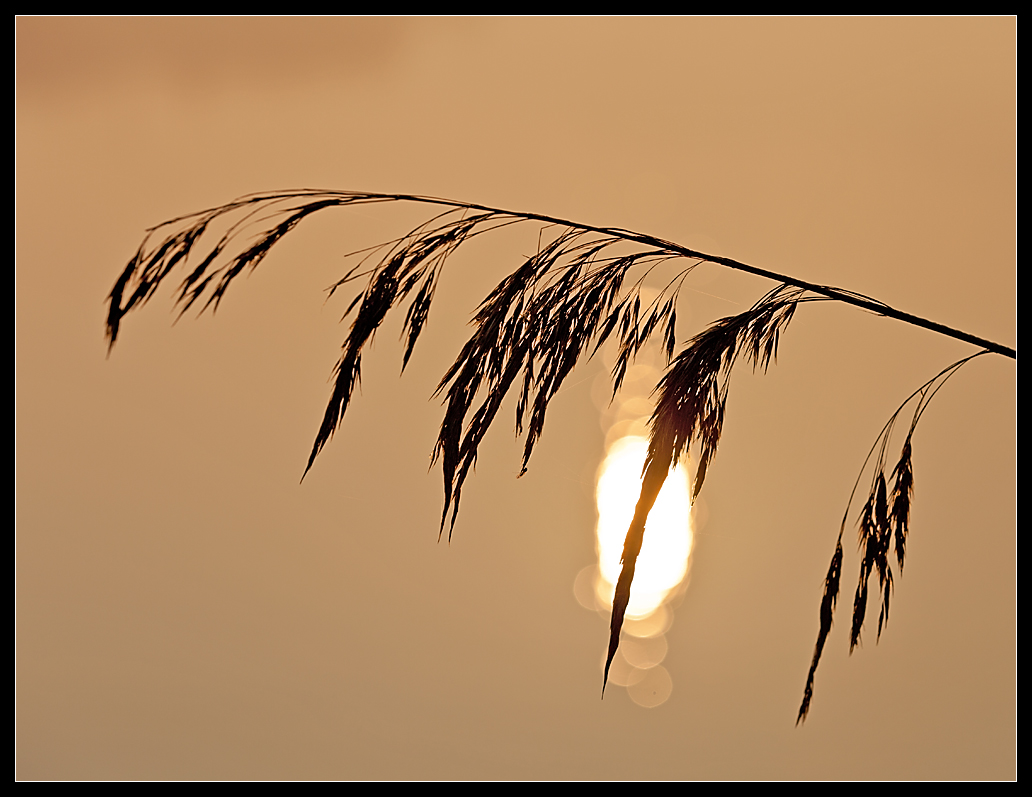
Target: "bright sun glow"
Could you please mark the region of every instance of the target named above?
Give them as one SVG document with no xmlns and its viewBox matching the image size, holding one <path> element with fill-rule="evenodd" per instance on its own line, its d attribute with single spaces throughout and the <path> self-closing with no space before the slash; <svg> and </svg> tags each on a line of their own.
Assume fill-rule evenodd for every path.
<svg viewBox="0 0 1032 797">
<path fill-rule="evenodd" d="M 655 611 L 686 575 L 693 539 L 690 523 L 690 504 L 688 475 L 684 466 L 680 465 L 670 473 L 648 518 L 643 545 L 637 563 L 627 614 L 629 619 L 645 617 Z M 601 467 L 596 492 L 598 513 L 597 538 L 601 579 L 597 585 L 599 600 L 611 605 L 614 587 L 620 572 L 623 543 L 639 494 L 648 441 L 644 437 L 628 436 L 613 443 Z"/>
</svg>

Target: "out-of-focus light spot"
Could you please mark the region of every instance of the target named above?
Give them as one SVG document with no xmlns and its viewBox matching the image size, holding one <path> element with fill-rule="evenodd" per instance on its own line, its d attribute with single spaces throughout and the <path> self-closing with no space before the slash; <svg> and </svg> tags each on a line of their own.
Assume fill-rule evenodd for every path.
<svg viewBox="0 0 1032 797">
<path fill-rule="evenodd" d="M 591 611 L 600 611 L 605 608 L 597 598 L 596 591 L 596 584 L 599 578 L 597 565 L 593 564 L 585 567 L 579 572 L 574 581 L 574 593 L 578 602 L 582 607 Z"/>
<path fill-rule="evenodd" d="M 662 604 L 646 617 L 638 618 L 625 618 L 623 629 L 625 635 L 643 638 L 663 636 L 673 623 L 673 613 L 668 604 Z M 683 587 L 686 582 L 681 582 Z"/>
<path fill-rule="evenodd" d="M 653 708 L 665 703 L 672 693 L 672 680 L 666 669 L 661 666 L 656 666 L 643 671 L 643 677 L 628 686 L 628 694 L 635 703 L 647 708 Z"/>
<path fill-rule="evenodd" d="M 628 687 L 643 679 L 647 671 L 637 668 L 626 660 L 622 654 L 622 650 L 618 649 L 610 668 L 607 686 L 612 685 Z M 600 660 L 600 672 L 604 672 L 605 664 L 605 654 Z"/>
<path fill-rule="evenodd" d="M 650 638 L 632 638 L 623 640 L 620 647 L 627 662 L 636 668 L 644 670 L 654 667 L 661 663 L 667 654 L 668 646 L 664 635 Z"/>
</svg>

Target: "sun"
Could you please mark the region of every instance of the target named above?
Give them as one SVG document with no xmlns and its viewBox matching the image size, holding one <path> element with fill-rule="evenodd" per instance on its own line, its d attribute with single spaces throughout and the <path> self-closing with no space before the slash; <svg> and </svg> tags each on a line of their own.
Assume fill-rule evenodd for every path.
<svg viewBox="0 0 1032 797">
<path fill-rule="evenodd" d="M 643 619 L 654 612 L 686 576 L 693 542 L 688 474 L 683 466 L 679 465 L 670 473 L 648 518 L 642 550 L 638 558 L 627 614 L 628 619 Z M 614 586 L 619 576 L 624 539 L 639 495 L 643 467 L 648 447 L 647 439 L 640 436 L 629 436 L 618 439 L 611 445 L 599 470 L 596 492 L 598 516 L 596 539 L 600 576 L 597 586 L 601 602 L 611 604 Z"/>
</svg>

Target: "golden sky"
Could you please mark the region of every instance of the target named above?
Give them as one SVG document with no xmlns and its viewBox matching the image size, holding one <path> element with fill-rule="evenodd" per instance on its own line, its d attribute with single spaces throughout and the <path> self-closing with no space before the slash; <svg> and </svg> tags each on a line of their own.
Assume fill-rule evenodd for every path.
<svg viewBox="0 0 1032 797">
<path fill-rule="evenodd" d="M 338 322 L 351 296 L 327 299 L 324 289 L 351 266 L 344 254 L 401 234 L 427 214 L 382 206 L 326 211 L 297 227 L 212 315 L 174 322 L 169 288 L 129 317 L 109 359 L 103 334 L 104 298 L 149 226 L 253 191 L 308 187 L 428 194 L 636 230 L 818 283 L 839 286 L 1009 346 L 1016 346 L 1016 19 L 518 18 L 148 19 L 23 17 L 16 20 L 16 378 L 17 776 L 22 779 L 280 778 L 375 779 L 1014 778 L 1015 770 L 1016 364 L 994 355 L 971 362 L 935 397 L 914 438 L 915 497 L 907 561 L 879 644 L 873 601 L 861 648 L 848 655 L 849 614 L 859 561 L 849 526 L 841 598 L 806 725 L 793 725 L 818 627 L 821 587 L 850 488 L 880 428 L 907 394 L 973 347 L 850 307 L 821 303 L 800 308 L 767 376 L 740 365 L 732 381 L 722 444 L 707 478 L 688 585 L 667 636 L 671 697 L 648 710 L 615 689 L 599 700 L 607 624 L 576 603 L 573 579 L 594 560 L 594 480 L 605 440 L 591 387 L 605 366 L 582 362 L 552 406 L 542 440 L 523 479 L 508 408 L 482 447 L 450 544 L 437 539 L 442 494 L 439 468 L 426 471 L 443 409 L 429 397 L 464 341 L 477 302 L 536 245 L 536 230 L 482 237 L 454 256 L 408 370 L 400 380 L 399 321 L 388 322 L 363 362 L 362 388 L 334 439 L 299 486 L 346 327 Z M 717 317 L 743 311 L 772 286 L 758 278 L 703 266 L 677 308 L 681 344 Z"/>
</svg>

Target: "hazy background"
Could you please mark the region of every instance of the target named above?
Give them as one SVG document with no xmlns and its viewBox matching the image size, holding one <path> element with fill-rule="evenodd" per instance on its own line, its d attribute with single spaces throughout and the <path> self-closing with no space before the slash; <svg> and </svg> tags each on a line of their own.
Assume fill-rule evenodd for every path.
<svg viewBox="0 0 1032 797">
<path fill-rule="evenodd" d="M 387 324 L 365 362 L 361 396 L 304 483 L 298 483 L 325 404 L 349 295 L 326 303 L 323 289 L 348 268 L 342 254 L 396 235 L 426 215 L 371 208 L 326 212 L 301 224 L 212 315 L 173 324 L 167 291 L 126 320 L 122 339 L 105 360 L 104 298 L 149 225 L 254 191 L 305 186 L 422 193 L 630 228 L 851 291 L 1009 345 L 1015 345 L 1015 19 L 35 19 L 16 19 L 16 378 L 17 774 L 19 778 L 1007 778 L 1015 777 L 1015 362 L 994 355 L 971 362 L 938 394 L 916 434 L 913 530 L 888 629 L 876 646 L 873 602 L 862 649 L 848 656 L 848 621 L 859 560 L 848 530 L 842 595 L 806 726 L 793 726 L 817 630 L 821 588 L 847 495 L 877 432 L 906 395 L 972 347 L 846 306 L 802 307 L 768 376 L 735 372 L 722 444 L 703 491 L 708 520 L 698 532 L 689 586 L 668 637 L 673 696 L 658 709 L 641 709 L 619 688 L 598 700 L 607 623 L 576 604 L 572 581 L 594 558 L 594 474 L 603 453 L 603 433 L 589 389 L 602 364 L 581 365 L 555 402 L 528 474 L 517 482 L 520 452 L 505 413 L 483 447 L 450 545 L 437 542 L 441 472 L 426 467 L 443 409 L 428 397 L 462 344 L 476 302 L 536 244 L 536 232 L 480 239 L 452 260 L 410 368 L 399 382 L 399 318 Z M 745 310 L 770 283 L 713 268 L 691 284 L 678 315 L 682 342 L 716 317 Z"/>
</svg>

